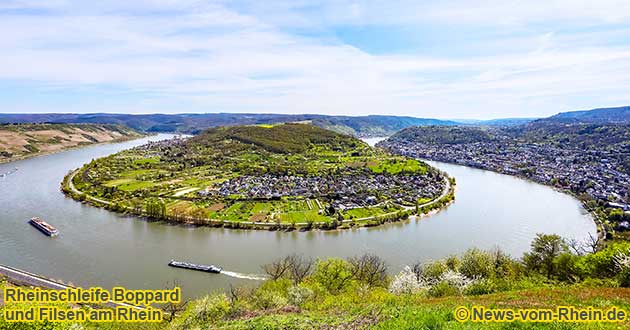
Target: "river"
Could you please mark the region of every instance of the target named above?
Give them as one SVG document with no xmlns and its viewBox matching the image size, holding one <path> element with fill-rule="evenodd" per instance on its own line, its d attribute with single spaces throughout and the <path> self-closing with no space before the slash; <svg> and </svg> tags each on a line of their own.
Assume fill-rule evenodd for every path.
<svg viewBox="0 0 630 330">
<path fill-rule="evenodd" d="M 436 259 L 474 247 L 487 249 L 498 247 L 518 258 L 526 250 L 537 232 L 556 233 L 569 238 L 584 239 L 596 230 L 592 219 L 574 198 L 545 186 L 517 178 L 482 170 L 435 162 L 429 162 L 457 179 L 456 201 L 446 209 L 431 216 L 378 227 L 342 231 L 282 232 L 233 230 L 213 228 L 198 228 L 149 222 L 130 216 L 124 216 L 77 202 L 64 196 L 58 188 L 65 173 L 93 159 L 154 140 L 171 137 L 163 134 L 143 139 L 121 143 L 97 145 L 0 165 L 0 174 L 17 167 L 19 171 L 0 179 L 0 263 L 82 286 L 101 286 L 108 288 L 119 285 L 135 289 L 157 289 L 173 283 L 182 286 L 185 297 L 194 297 L 235 284 L 257 284 L 246 274 L 261 274 L 260 265 L 287 254 L 296 253 L 315 258 L 331 256 L 347 257 L 366 252 L 378 254 L 387 260 L 392 272 L 397 272 L 405 264 Z M 217 275 L 171 268 L 166 265 L 171 258 L 175 259 L 223 266 L 229 273 Z M 51 240 L 27 224 L 27 218 L 40 216 L 58 228 L 61 235 Z"/>
</svg>

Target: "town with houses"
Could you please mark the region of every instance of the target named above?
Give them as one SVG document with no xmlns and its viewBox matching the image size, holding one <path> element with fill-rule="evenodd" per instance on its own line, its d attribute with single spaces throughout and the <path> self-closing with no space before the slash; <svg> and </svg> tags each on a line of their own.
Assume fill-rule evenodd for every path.
<svg viewBox="0 0 630 330">
<path fill-rule="evenodd" d="M 524 143 L 512 140 L 501 140 L 453 144 L 431 143 L 399 139 L 386 141 L 380 145 L 399 154 L 411 157 L 453 163 L 523 177 L 544 184 L 567 190 L 579 195 L 585 193 L 594 199 L 604 201 L 609 208 L 621 209 L 630 216 L 630 175 L 619 170 L 618 157 L 620 151 L 611 150 L 607 151 L 581 150 L 560 147 L 549 144 L 535 143 Z M 630 225 L 627 221 L 619 224 L 619 229 L 630 229 Z"/>
<path fill-rule="evenodd" d="M 361 207 L 369 207 L 387 201 L 392 201 L 405 205 L 414 205 L 419 200 L 431 200 L 439 196 L 444 189 L 445 182 L 443 178 L 424 175 L 396 175 L 361 173 L 350 175 L 342 175 L 333 177 L 325 176 L 304 176 L 267 174 L 259 176 L 245 175 L 236 177 L 223 182 L 215 187 L 210 187 L 197 193 L 201 196 L 217 196 L 226 197 L 234 195 L 253 200 L 278 199 L 285 197 L 324 198 L 336 209 L 343 210 Z"/>
<path fill-rule="evenodd" d="M 302 200 L 308 204 L 308 210 L 317 209 L 321 212 L 329 212 L 330 208 L 342 212 L 362 208 L 395 207 L 409 209 L 436 200 L 448 190 L 449 182 L 446 174 L 436 170 L 397 173 L 379 172 L 368 167 L 342 166 L 333 171 L 323 170 L 318 173 L 289 174 L 284 171 L 267 171 L 263 174 L 247 171 L 234 175 L 221 175 L 223 170 L 242 160 L 234 155 L 208 153 L 203 156 L 194 157 L 185 151 L 187 139 L 176 138 L 170 140 L 153 142 L 131 149 L 145 160 L 155 158 L 162 164 L 167 164 L 172 159 L 178 159 L 179 166 L 165 167 L 170 172 L 174 168 L 184 167 L 190 169 L 181 178 L 191 178 L 198 182 L 196 187 L 169 183 L 166 191 L 167 186 L 157 185 L 149 188 L 152 194 L 169 195 L 181 200 L 197 201 L 211 204 L 221 200 L 227 205 L 250 202 L 281 201 L 293 201 Z M 174 182 L 171 174 L 163 174 L 161 178 L 167 182 Z M 154 163 L 139 166 L 141 168 L 160 165 Z M 212 164 L 209 169 L 198 170 Z"/>
</svg>

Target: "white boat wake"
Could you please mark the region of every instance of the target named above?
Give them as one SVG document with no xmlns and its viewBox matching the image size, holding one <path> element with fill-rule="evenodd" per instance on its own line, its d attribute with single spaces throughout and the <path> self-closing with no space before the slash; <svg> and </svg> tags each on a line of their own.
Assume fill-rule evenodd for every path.
<svg viewBox="0 0 630 330">
<path fill-rule="evenodd" d="M 13 174 L 18 171 L 18 168 L 13 168 L 13 169 L 4 173 L 0 174 L 0 178 L 4 178 L 9 176 L 9 175 Z"/>
<path fill-rule="evenodd" d="M 254 280 L 262 281 L 267 279 L 267 277 L 263 275 L 259 274 L 246 274 L 235 272 L 221 270 L 221 274 L 236 278 Z"/>
</svg>

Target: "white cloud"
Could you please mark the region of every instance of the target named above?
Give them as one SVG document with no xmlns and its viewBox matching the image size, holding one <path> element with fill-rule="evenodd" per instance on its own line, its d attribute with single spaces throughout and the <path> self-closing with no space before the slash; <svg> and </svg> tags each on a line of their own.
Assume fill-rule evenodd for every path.
<svg viewBox="0 0 630 330">
<path fill-rule="evenodd" d="M 528 0 L 453 0 L 431 1 L 402 0 L 398 1 L 352 0 L 290 1 L 285 0 L 273 1 L 246 1 L 224 1 L 225 4 L 235 6 L 278 25 L 384 25 L 410 25 L 440 22 L 457 25 L 477 24 L 487 26 L 520 25 L 541 22 L 556 22 L 560 23 L 577 22 L 582 24 L 619 23 L 630 19 L 630 2 L 623 0 Z"/>
<path fill-rule="evenodd" d="M 494 50 L 494 55 L 481 55 L 432 57 L 418 53 L 405 55 L 374 55 L 338 41 L 300 36 L 277 26 L 281 24 L 254 6 L 242 9 L 246 14 L 224 4 L 199 1 L 92 1 L 22 1 L 5 4 L 5 9 L 46 10 L 46 15 L 23 13 L 5 14 L 0 20 L 0 30 L 9 32 L 0 37 L 0 82 L 19 81 L 33 89 L 53 87 L 61 92 L 89 86 L 89 93 L 109 95 L 108 86 L 126 90 L 126 99 L 89 103 L 90 111 L 137 112 L 166 111 L 170 112 L 227 111 L 350 114 L 384 113 L 436 117 L 493 117 L 542 115 L 568 109 L 600 106 L 623 101 L 629 87 L 630 45 L 590 47 L 573 40 L 579 36 L 549 32 L 485 42 Z M 425 5 L 389 6 L 384 2 L 334 2 L 311 6 L 277 2 L 268 5 L 287 15 L 281 18 L 296 25 L 308 25 L 317 20 L 335 24 L 365 24 L 372 22 L 404 24 L 417 19 L 456 21 L 460 24 L 478 24 L 493 17 L 501 17 L 505 24 L 522 24 L 554 17 L 573 20 L 588 19 L 615 22 L 626 19 L 625 2 L 603 1 L 601 7 L 572 8 L 567 1 L 506 3 L 497 2 L 476 6 L 460 1 Z M 499 47 L 524 42 L 530 46 L 516 51 Z M 38 111 L 62 111 L 39 106 Z M 310 16 L 304 14 L 305 6 L 315 13 Z"/>
</svg>

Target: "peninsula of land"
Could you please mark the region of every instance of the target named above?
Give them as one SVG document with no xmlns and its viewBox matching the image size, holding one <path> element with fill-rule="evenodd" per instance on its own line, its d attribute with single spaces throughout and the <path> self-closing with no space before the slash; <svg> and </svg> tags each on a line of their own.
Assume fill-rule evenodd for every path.
<svg viewBox="0 0 630 330">
<path fill-rule="evenodd" d="M 454 180 L 423 162 L 370 147 L 356 138 L 306 124 L 281 124 L 273 125 L 239 126 L 212 128 L 190 139 L 175 139 L 152 143 L 93 161 L 78 170 L 70 172 L 62 184 L 62 189 L 72 197 L 116 211 L 130 213 L 166 221 L 237 228 L 274 229 L 316 228 L 327 229 L 369 226 L 405 219 L 414 214 L 427 213 L 452 201 Z"/>
</svg>

